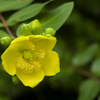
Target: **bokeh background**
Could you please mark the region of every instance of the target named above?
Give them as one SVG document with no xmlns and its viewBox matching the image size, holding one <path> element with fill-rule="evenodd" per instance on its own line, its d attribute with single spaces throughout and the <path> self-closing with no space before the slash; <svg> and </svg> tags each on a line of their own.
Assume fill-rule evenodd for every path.
<svg viewBox="0 0 100 100">
<path fill-rule="evenodd" d="M 71 14 L 62 27 L 57 31 L 55 36 L 58 40 L 56 45 L 54 49 L 59 55 L 60 59 L 60 65 L 61 71 L 57 75 L 50 77 L 45 77 L 43 81 L 37 86 L 34 88 L 26 87 L 21 83 L 14 85 L 12 81 L 12 77 L 5 72 L 2 67 L 2 65 L 0 65 L 0 100 L 100 100 L 100 94 L 99 89 L 100 91 L 100 85 L 96 81 L 90 80 L 86 72 L 87 72 L 91 73 L 88 75 L 93 75 L 100 80 L 100 65 L 98 65 L 98 69 L 97 67 L 95 72 L 92 67 L 95 60 L 96 59 L 100 57 L 100 46 L 99 48 L 100 40 L 100 0 L 73 0 L 74 3 L 74 8 Z M 67 2 L 72 1 L 72 0 L 55 0 L 47 5 L 44 9 L 50 10 L 55 8 Z M 88 98 L 93 95 L 94 95 L 92 99 L 80 99 L 84 97 L 81 97 L 83 95 L 84 96 L 84 92 L 90 90 L 87 94 L 87 98 Z M 16 11 L 11 11 L 7 12 L 2 13 L 5 17 L 5 19 L 11 14 L 15 12 Z M 81 95 L 82 84 L 85 84 L 88 80 L 90 83 L 89 85 L 83 86 L 84 90 L 82 95 Z M 3 47 L 0 43 L 0 55 L 3 53 L 6 48 L 7 47 Z M 10 27 L 11 31 L 14 33 L 19 24 L 18 24 L 13 27 Z M 36 0 L 34 3 L 48 1 L 46 0 Z M 78 57 L 76 56 L 80 54 L 80 61 Z M 80 68 L 77 71 L 76 67 Z M 91 86 L 95 85 L 94 86 L 94 87 Z M 86 71 L 85 73 L 84 70 Z M 91 82 L 90 81 L 94 81 L 92 82 Z"/>
</svg>

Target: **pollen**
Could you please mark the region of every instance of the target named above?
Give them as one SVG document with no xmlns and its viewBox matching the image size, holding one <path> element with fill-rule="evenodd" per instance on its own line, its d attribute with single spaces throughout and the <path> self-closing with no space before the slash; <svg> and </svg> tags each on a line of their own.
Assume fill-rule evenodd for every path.
<svg viewBox="0 0 100 100">
<path fill-rule="evenodd" d="M 30 74 L 34 72 L 37 72 L 41 67 L 40 63 L 36 61 L 33 61 L 33 63 L 29 63 L 30 61 L 23 59 L 22 54 L 20 54 L 15 60 L 14 65 L 15 63 L 16 68 L 21 70 L 22 72 L 26 74 Z"/>
<path fill-rule="evenodd" d="M 43 49 L 41 49 L 37 51 L 36 50 L 35 55 L 39 58 L 44 58 L 45 56 L 45 50 Z"/>
<path fill-rule="evenodd" d="M 32 50 L 36 49 L 35 48 L 35 46 L 31 41 L 27 41 L 26 44 L 26 45 L 25 49 Z"/>
<path fill-rule="evenodd" d="M 41 67 L 41 66 L 40 62 L 37 61 L 33 59 L 34 60 L 31 60 L 28 62 L 34 66 L 33 68 L 36 73 Z"/>
</svg>

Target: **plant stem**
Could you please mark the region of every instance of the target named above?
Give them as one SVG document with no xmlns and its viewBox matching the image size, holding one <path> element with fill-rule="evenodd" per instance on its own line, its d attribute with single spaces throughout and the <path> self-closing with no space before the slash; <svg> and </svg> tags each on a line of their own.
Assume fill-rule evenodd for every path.
<svg viewBox="0 0 100 100">
<path fill-rule="evenodd" d="M 85 76 L 95 81 L 100 84 L 100 79 L 94 76 L 90 73 L 87 71 L 83 69 L 78 68 L 73 66 L 70 66 L 74 69 L 76 69 L 74 70 Z"/>
<path fill-rule="evenodd" d="M 67 63 L 61 62 L 63 65 L 64 63 L 64 67 L 66 65 L 71 68 L 75 70 L 77 72 L 93 80 L 100 84 L 100 79 L 93 75 L 87 71 L 78 67 L 71 65 Z"/>
<path fill-rule="evenodd" d="M 11 37 L 16 38 L 14 36 L 7 25 L 7 24 L 1 13 L 0 14 L 0 18 L 2 22 L 10 36 L 13 36 Z"/>
</svg>

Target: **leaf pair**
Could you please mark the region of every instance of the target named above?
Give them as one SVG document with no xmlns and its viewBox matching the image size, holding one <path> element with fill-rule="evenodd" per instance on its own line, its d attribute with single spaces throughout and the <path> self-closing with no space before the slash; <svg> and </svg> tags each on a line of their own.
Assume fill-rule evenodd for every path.
<svg viewBox="0 0 100 100">
<path fill-rule="evenodd" d="M 80 67 L 84 67 L 84 65 L 88 64 L 93 58 L 99 49 L 99 44 L 95 43 L 96 44 L 93 44 L 87 48 L 87 49 L 82 52 L 75 55 L 72 60 L 72 64 L 75 66 Z M 100 57 L 98 58 L 96 58 L 91 65 L 90 72 L 91 70 L 91 74 L 92 72 L 95 76 L 100 77 Z"/>
<path fill-rule="evenodd" d="M 21 5 L 22 1 L 14 0 L 16 1 L 10 0 L 7 1 L 2 1 L 0 4 L 0 8 L 1 12 L 3 12 L 7 11 L 20 9 L 20 8 L 24 7 L 24 8 L 16 12 L 12 15 L 10 17 L 7 21 L 8 26 L 12 26 L 19 22 L 21 22 L 29 19 L 37 15 L 45 5 L 52 1 L 50 1 L 43 3 L 38 3 L 30 5 L 31 6 L 23 7 L 29 4 L 33 1 L 35 0 L 26 0 L 26 3 L 24 0 L 23 5 L 22 3 Z M 42 31 L 44 32 L 47 27 L 51 27 L 52 28 L 56 31 L 62 26 L 69 16 L 70 15 L 74 5 L 73 2 L 68 2 L 70 3 L 66 3 L 53 10 L 41 14 L 43 15 L 39 18 L 40 23 L 41 21 L 42 27 Z M 17 36 L 23 35 L 21 33 L 21 25 L 20 25 L 17 30 Z M 5 32 L 1 31 L 0 32 L 0 38 L 4 36 L 8 36 L 7 35 Z M 0 23 L 0 27 L 4 27 L 2 23 Z M 3 6 L 4 4 L 4 8 Z"/>
<path fill-rule="evenodd" d="M 43 3 L 39 3 L 33 4 L 23 9 L 22 9 L 19 11 L 13 14 L 7 21 L 8 26 L 12 26 L 17 23 L 23 21 L 24 21 L 33 17 L 37 15 L 45 5 L 49 3 L 50 1 Z"/>
<path fill-rule="evenodd" d="M 81 67 L 85 65 L 91 61 L 99 48 L 99 44 L 95 43 L 93 44 L 87 48 L 87 49 L 82 52 L 79 53 L 74 56 L 72 60 L 72 64 L 76 66 Z"/>
<path fill-rule="evenodd" d="M 41 14 L 39 14 L 40 17 L 38 19 L 42 25 L 42 31 L 44 32 L 46 28 L 50 27 L 54 29 L 56 31 L 62 26 L 69 16 L 70 15 L 74 5 L 73 2 L 68 2 L 70 3 L 66 3 L 53 10 L 46 12 L 45 12 Z M 21 34 L 21 28 L 20 30 L 21 24 L 18 28 L 17 32 L 17 36 L 20 36 Z M 43 4 L 41 4 L 41 6 L 45 5 L 45 3 Z M 37 12 L 34 11 L 33 13 L 35 14 Z"/>
</svg>

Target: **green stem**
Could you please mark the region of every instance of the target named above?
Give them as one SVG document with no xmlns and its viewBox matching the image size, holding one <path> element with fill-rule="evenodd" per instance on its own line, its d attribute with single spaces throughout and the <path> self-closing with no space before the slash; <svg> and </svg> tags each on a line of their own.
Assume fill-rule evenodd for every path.
<svg viewBox="0 0 100 100">
<path fill-rule="evenodd" d="M 63 62 L 62 65 L 63 63 L 65 67 L 65 65 L 68 66 L 73 69 L 77 72 L 93 80 L 100 84 L 100 79 L 93 75 L 89 72 L 83 69 L 77 67 Z"/>
<path fill-rule="evenodd" d="M 7 24 L 1 13 L 0 14 L 0 18 L 2 22 L 10 36 L 13 36 L 11 37 L 16 38 L 14 36 L 7 25 Z"/>
<path fill-rule="evenodd" d="M 74 70 L 83 75 L 95 81 L 100 84 L 100 79 L 92 75 L 92 74 L 85 70 L 80 68 L 74 67 L 76 66 L 71 66 Z"/>
</svg>

